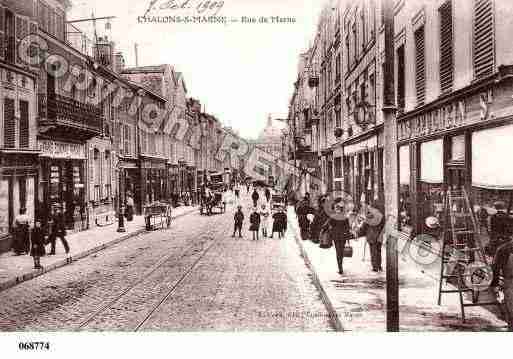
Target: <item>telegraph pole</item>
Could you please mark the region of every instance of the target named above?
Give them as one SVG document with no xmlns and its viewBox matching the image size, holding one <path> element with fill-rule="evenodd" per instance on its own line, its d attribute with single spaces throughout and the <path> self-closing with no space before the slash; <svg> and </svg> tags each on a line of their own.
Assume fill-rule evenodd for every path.
<svg viewBox="0 0 513 359">
<path fill-rule="evenodd" d="M 387 225 L 385 230 L 386 242 L 386 309 L 387 331 L 391 332 L 395 332 L 399 331 L 399 286 L 398 263 L 397 238 L 391 232 L 393 229 L 393 224 L 397 223 L 398 213 L 398 161 L 397 138 L 397 125 L 395 100 L 394 69 L 394 55 L 395 50 L 394 41 L 394 19 L 393 0 L 383 0 L 383 10 L 385 29 L 385 57 L 384 80 L 384 104 L 383 108 L 384 120 L 384 156 L 385 164 L 384 168 L 387 172 L 384 182 L 385 194 L 385 213 L 387 221 Z"/>
</svg>

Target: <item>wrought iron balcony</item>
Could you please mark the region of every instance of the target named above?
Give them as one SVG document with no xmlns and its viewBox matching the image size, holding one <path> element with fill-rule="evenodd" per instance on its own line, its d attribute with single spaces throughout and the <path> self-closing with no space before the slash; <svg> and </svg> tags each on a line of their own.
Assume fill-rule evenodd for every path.
<svg viewBox="0 0 513 359">
<path fill-rule="evenodd" d="M 38 101 L 39 123 L 40 129 L 44 132 L 50 131 L 59 132 L 69 136 L 70 132 L 74 137 L 81 139 L 88 139 L 102 134 L 103 114 L 101 107 L 80 102 L 70 98 L 55 94 L 48 96 L 45 94 L 38 94 Z"/>
</svg>

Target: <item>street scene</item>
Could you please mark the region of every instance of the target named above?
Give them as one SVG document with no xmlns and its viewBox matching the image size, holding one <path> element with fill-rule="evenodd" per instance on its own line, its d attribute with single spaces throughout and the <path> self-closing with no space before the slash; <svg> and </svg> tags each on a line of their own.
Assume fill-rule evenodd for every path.
<svg viewBox="0 0 513 359">
<path fill-rule="evenodd" d="M 513 126 L 513 53 L 508 36 L 513 30 L 513 4 L 506 0 L 309 0 L 297 7 L 277 0 L 273 11 L 259 1 L 135 1 L 129 5 L 122 1 L 0 0 L 0 332 L 309 332 L 513 332 L 513 163 L 509 157 Z"/>
</svg>

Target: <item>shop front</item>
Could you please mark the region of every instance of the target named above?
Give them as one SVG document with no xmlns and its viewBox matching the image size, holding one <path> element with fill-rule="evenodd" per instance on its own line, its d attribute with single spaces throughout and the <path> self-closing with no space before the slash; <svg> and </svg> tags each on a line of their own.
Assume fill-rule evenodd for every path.
<svg viewBox="0 0 513 359">
<path fill-rule="evenodd" d="M 398 119 L 400 200 L 400 219 L 402 224 L 415 233 L 434 233 L 427 223 L 436 217 L 442 229 L 444 225 L 444 200 L 448 190 L 464 189 L 468 195 L 471 206 L 478 220 L 483 246 L 488 243 L 495 230 L 491 222 L 492 216 L 497 213 L 497 203 L 499 202 L 511 219 L 513 204 L 513 168 L 510 156 L 513 133 L 513 83 L 510 79 L 481 83 L 481 86 L 467 89 L 464 96 L 454 95 L 406 115 Z"/>
<path fill-rule="evenodd" d="M 178 166 L 179 165 L 167 163 L 168 185 L 168 197 L 171 199 L 173 206 L 177 206 L 179 197 L 179 175 Z"/>
<path fill-rule="evenodd" d="M 135 208 L 135 213 L 139 215 L 142 213 L 142 199 L 141 192 L 140 169 L 136 160 L 124 158 L 119 160 L 118 164 L 119 188 L 118 186 L 119 195 L 125 204 L 128 193 L 133 196 Z M 119 198 L 116 199 L 116 208 L 119 208 Z"/>
<path fill-rule="evenodd" d="M 4 252 L 10 249 L 11 237 L 15 218 L 20 212 L 20 208 L 25 208 L 29 218 L 34 219 L 37 194 L 37 151 L 21 151 L 11 152 L 3 149 L 0 153 L 0 252 Z"/>
<path fill-rule="evenodd" d="M 166 164 L 168 159 L 157 157 L 141 156 L 140 164 L 141 170 L 140 169 L 141 179 L 141 192 L 142 204 L 145 205 L 161 201 L 169 201 L 167 190 L 168 172 Z"/>
<path fill-rule="evenodd" d="M 380 134 L 375 131 L 362 138 L 356 140 L 347 141 L 343 146 L 344 155 L 340 165 L 343 176 L 343 191 L 351 196 L 357 208 L 365 204 L 372 204 L 383 203 L 384 198 L 383 183 L 383 151 L 380 139 Z"/>
<path fill-rule="evenodd" d="M 38 143 L 40 151 L 39 198 L 36 217 L 40 219 L 43 223 L 47 223 L 49 216 L 54 208 L 60 208 L 65 217 L 67 228 L 71 230 L 81 230 L 87 228 L 88 219 L 87 215 L 86 192 L 86 147 L 85 143 L 75 143 L 46 139 L 38 139 Z"/>
</svg>

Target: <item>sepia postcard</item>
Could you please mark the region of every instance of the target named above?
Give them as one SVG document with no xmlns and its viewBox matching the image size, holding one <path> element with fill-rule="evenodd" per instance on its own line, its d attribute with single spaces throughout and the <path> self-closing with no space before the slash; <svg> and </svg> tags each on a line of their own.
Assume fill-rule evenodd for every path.
<svg viewBox="0 0 513 359">
<path fill-rule="evenodd" d="M 132 334 L 125 342 L 139 343 L 135 333 L 168 334 L 180 342 L 180 333 L 281 333 L 312 334 L 364 333 L 363 340 L 379 333 L 510 332 L 513 328 L 513 120 L 513 2 L 501 0 L 0 0 L 0 338 L 14 340 L 13 353 L 52 352 L 60 338 L 47 336 L 54 333 L 95 344 L 98 332 L 113 337 Z"/>
</svg>

